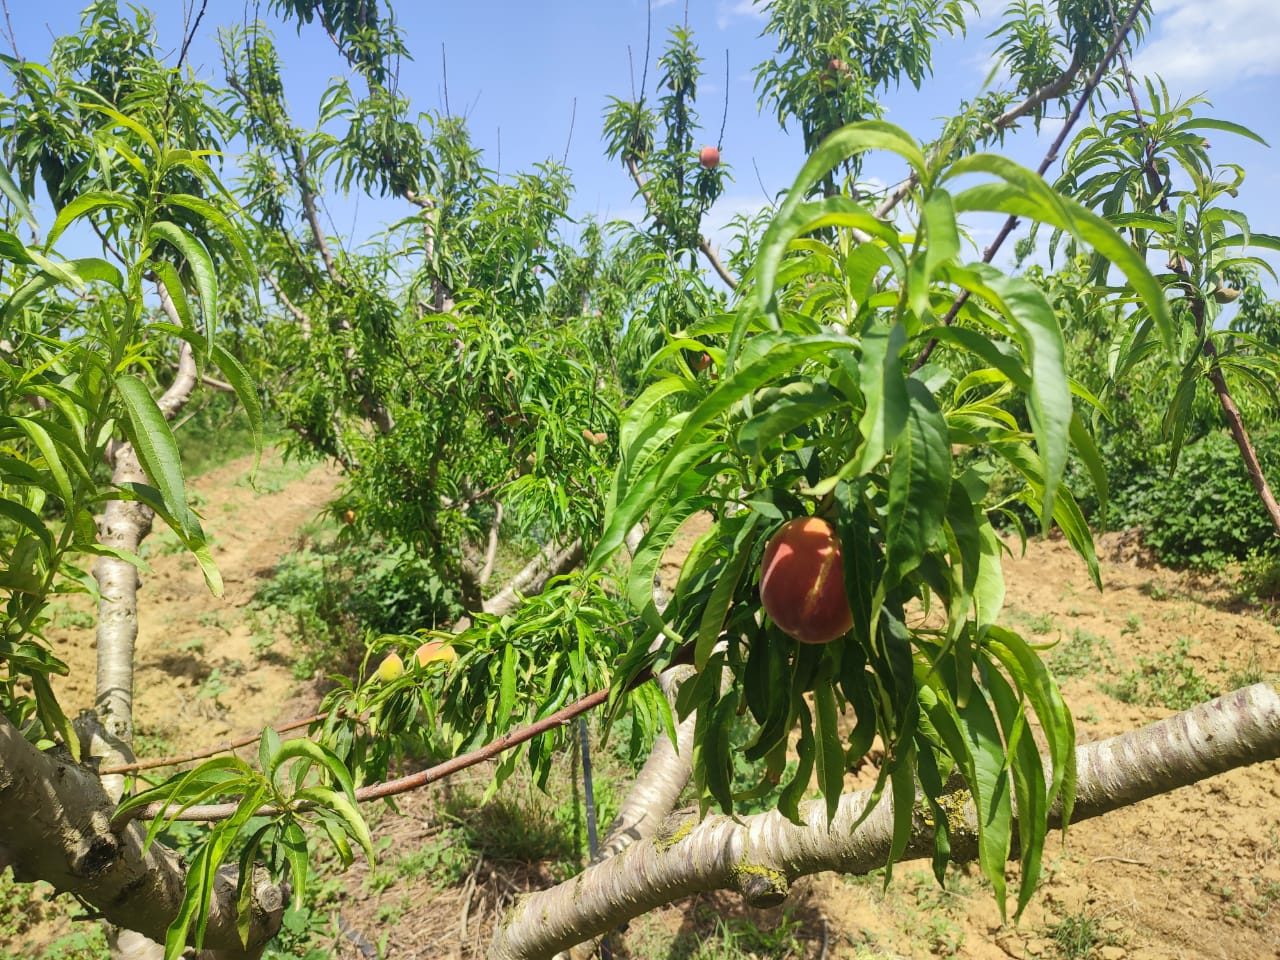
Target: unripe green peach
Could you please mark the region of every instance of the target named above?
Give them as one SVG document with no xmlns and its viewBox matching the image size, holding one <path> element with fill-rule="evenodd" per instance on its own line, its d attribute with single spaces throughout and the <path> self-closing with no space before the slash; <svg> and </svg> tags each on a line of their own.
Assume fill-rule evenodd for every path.
<svg viewBox="0 0 1280 960">
<path fill-rule="evenodd" d="M 377 676 L 379 680 L 385 683 L 391 682 L 403 675 L 405 668 L 402 658 L 396 653 L 391 653 L 380 664 L 377 671 Z"/>
<path fill-rule="evenodd" d="M 845 590 L 842 558 L 839 540 L 827 520 L 815 517 L 803 517 L 785 523 L 768 542 L 762 560 L 760 578 L 760 595 L 765 611 L 779 629 L 801 642 L 817 644 L 827 643 L 847 633 L 852 625 L 852 615 Z"/>
</svg>

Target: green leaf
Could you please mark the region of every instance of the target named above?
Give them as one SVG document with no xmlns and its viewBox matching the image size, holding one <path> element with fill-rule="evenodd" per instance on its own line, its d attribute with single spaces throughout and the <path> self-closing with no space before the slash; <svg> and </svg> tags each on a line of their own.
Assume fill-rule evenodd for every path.
<svg viewBox="0 0 1280 960">
<path fill-rule="evenodd" d="M 760 518 L 760 514 L 752 510 L 736 533 L 729 551 L 729 558 L 713 589 L 704 609 L 699 628 L 694 657 L 695 668 L 701 671 L 705 668 L 724 626 L 725 619 L 738 585 L 750 560 Z"/>
<path fill-rule="evenodd" d="M 52 535 L 39 516 L 21 504 L 5 499 L 0 499 L 0 515 L 25 528 L 39 539 L 47 555 L 52 556 L 54 549 L 54 543 Z"/>
<path fill-rule="evenodd" d="M 984 516 L 979 527 L 981 554 L 979 561 L 978 575 L 974 588 L 975 621 L 980 631 L 997 620 L 1003 605 L 1005 593 L 1002 565 L 1003 544 L 990 521 Z"/>
<path fill-rule="evenodd" d="M 902 859 L 913 832 L 916 791 L 915 767 L 916 751 L 913 742 L 899 743 L 896 756 L 890 767 L 889 774 L 893 804 L 893 829 L 889 854 L 885 867 L 885 888 L 887 888 L 892 876 L 893 866 Z"/>
<path fill-rule="evenodd" d="M 170 261 L 156 260 L 150 265 L 167 292 L 177 314 L 182 328 L 186 335 L 184 339 L 190 342 L 198 339 L 198 332 L 195 318 L 192 314 L 186 291 L 175 266 Z"/>
<path fill-rule="evenodd" d="M 921 219 L 927 245 L 922 255 L 918 255 L 912 262 L 908 285 L 910 310 L 919 318 L 923 318 L 928 310 L 931 286 L 939 267 L 955 259 L 961 250 L 955 211 L 950 194 L 944 189 L 938 188 L 929 192 L 921 209 Z"/>
<path fill-rule="evenodd" d="M 1024 352 L 1028 357 L 1031 374 L 1028 410 L 1042 465 L 1043 497 L 1042 521 L 1046 528 L 1052 514 L 1057 489 L 1066 466 L 1070 425 L 1073 414 L 1069 381 L 1066 372 L 1065 345 L 1055 312 L 1044 293 L 1032 284 L 1020 278 L 1008 277 L 984 265 L 978 269 L 999 308 L 1013 323 Z"/>
<path fill-rule="evenodd" d="M 1029 700 L 1041 725 L 1049 751 L 1052 775 L 1048 792 L 1048 803 L 1061 802 L 1062 824 L 1070 823 L 1076 788 L 1076 761 L 1074 721 L 1057 685 L 1036 652 L 1016 632 L 994 626 L 987 634 L 987 648 L 1014 680 L 1020 694 Z"/>
<path fill-rule="evenodd" d="M 31 254 L 18 237 L 6 230 L 0 230 L 0 258 L 19 264 L 31 264 L 35 262 Z M 4 172 L 0 165 L 0 173 Z"/>
<path fill-rule="evenodd" d="M 38 229 L 39 225 L 32 212 L 25 196 L 3 164 L 0 164 L 0 190 L 13 205 L 16 212 L 34 229 Z"/>
<path fill-rule="evenodd" d="M 1003 742 L 987 701 L 983 696 L 974 695 L 965 706 L 956 708 L 973 760 L 974 781 L 969 784 L 977 807 L 979 832 L 979 863 L 984 874 L 991 883 L 1003 918 L 1006 912 L 1006 892 L 1005 869 L 1011 847 L 1012 825 L 1012 799 Z"/>
<path fill-rule="evenodd" d="M 603 533 L 586 565 L 586 574 L 596 573 L 608 558 L 623 544 L 627 535 L 657 499 L 664 494 L 685 470 L 725 449 L 723 442 L 712 440 L 673 448 L 674 456 L 653 462 L 629 489 L 622 500 L 610 513 Z"/>
<path fill-rule="evenodd" d="M 807 199 L 815 185 L 845 159 L 873 150 L 887 150 L 896 153 L 908 162 L 922 182 L 928 179 L 928 166 L 922 150 L 905 130 L 884 121 L 870 120 L 849 124 L 827 137 L 810 156 L 774 217 L 761 242 L 757 256 L 755 301 L 749 309 L 742 309 L 732 332 L 727 352 L 727 371 L 732 372 L 736 364 L 738 351 L 748 328 L 755 318 L 776 313 L 776 275 L 789 243 L 814 220 L 815 205 Z M 832 212 L 841 211 L 846 217 L 856 212 L 870 219 L 858 221 L 866 225 L 859 228 L 896 245 L 896 234 L 889 225 L 879 224 L 874 218 L 874 214 L 845 197 L 833 197 L 816 203 L 817 207 L 828 203 Z"/>
<path fill-rule="evenodd" d="M 1021 868 L 1018 901 L 1015 917 L 1020 917 L 1039 881 L 1044 844 L 1048 829 L 1049 806 L 1046 800 L 1044 773 L 1039 752 L 1027 723 L 1025 713 L 1015 694 L 998 670 L 991 670 L 987 676 L 988 687 L 1008 745 L 1008 753 L 1016 803 Z"/>
<path fill-rule="evenodd" d="M 76 105 L 81 109 L 100 113 L 110 118 L 118 125 L 134 133 L 158 156 L 161 152 L 159 145 L 154 135 L 145 125 L 108 105 L 100 102 L 86 101 Z"/>
<path fill-rule="evenodd" d="M 57 733 L 74 761 L 80 762 L 81 752 L 78 734 L 58 703 L 46 674 L 37 670 L 27 674 L 37 701 L 37 710 L 42 722 L 48 731 Z"/>
<path fill-rule="evenodd" d="M 254 913 L 255 888 L 254 867 L 261 851 L 261 844 L 264 837 L 275 829 L 275 824 L 267 823 L 258 828 L 245 844 L 239 856 L 237 883 L 237 930 L 242 945 L 247 947 Z"/>
<path fill-rule="evenodd" d="M 198 533 L 191 524 L 180 457 L 176 441 L 166 419 L 145 384 L 138 378 L 128 374 L 120 374 L 115 381 L 116 387 L 124 403 L 128 417 L 130 439 L 148 477 L 160 493 L 168 513 L 179 521 L 181 528 L 177 531 L 185 538 L 193 538 Z"/>
<path fill-rule="evenodd" d="M 1269 146 L 1266 140 L 1247 127 L 1229 121 L 1212 118 L 1196 117 L 1179 124 L 1169 134 L 1174 134 L 1187 130 L 1211 129 L 1230 133 L 1244 137 L 1265 146 Z"/>
<path fill-rule="evenodd" d="M 348 835 L 355 838 L 371 863 L 375 858 L 372 841 L 368 828 L 355 803 L 343 793 L 329 788 L 312 786 L 298 791 L 295 795 L 295 800 L 299 802 L 312 802 L 325 809 L 333 811 L 337 815 Z"/>
<path fill-rule="evenodd" d="M 516 675 L 515 671 L 516 649 L 513 644 L 509 644 L 504 648 L 500 671 L 499 692 L 498 706 L 495 715 L 497 722 L 501 725 L 507 724 L 510 720 L 515 701 L 516 687 Z"/>
<path fill-rule="evenodd" d="M 264 443 L 264 419 L 263 410 L 256 385 L 248 372 L 238 359 L 219 343 L 214 342 L 212 350 L 212 360 L 224 380 L 232 386 L 237 398 L 244 408 L 252 435 L 255 455 L 254 472 L 258 467 Z"/>
<path fill-rule="evenodd" d="M 185 259 L 193 277 L 200 300 L 204 321 L 207 343 L 211 344 L 216 322 L 218 288 L 216 270 L 212 259 L 202 244 L 178 225 L 167 221 L 153 223 L 148 233 L 148 240 L 153 243 L 160 239 L 174 247 Z M 169 280 L 165 280 L 165 286 L 171 296 L 175 287 L 181 288 L 181 284 L 172 284 Z M 184 319 L 183 326 L 192 326 Z M 162 281 L 166 277 L 161 273 Z"/>
<path fill-rule="evenodd" d="M 95 190 L 86 192 L 76 197 L 60 210 L 54 224 L 45 240 L 45 251 L 51 250 L 55 242 L 72 222 L 97 210 L 109 207 L 121 209 L 131 219 L 137 221 L 142 219 L 140 211 L 134 201 L 124 194 L 110 191 Z"/>
<path fill-rule="evenodd" d="M 252 276 L 254 261 L 241 230 L 220 208 L 202 198 L 186 194 L 168 194 L 163 197 L 163 202 L 185 208 L 212 224 L 231 244 L 239 259 L 238 272 L 245 276 Z"/>
<path fill-rule="evenodd" d="M 799 803 L 808 789 L 813 772 L 815 760 L 815 741 L 808 707 L 802 701 L 798 708 L 800 727 L 800 733 L 796 746 L 797 764 L 793 777 L 780 791 L 777 806 L 778 812 L 794 823 L 802 823 L 799 808 Z"/>
<path fill-rule="evenodd" d="M 943 177 L 950 179 L 970 173 L 985 172 L 999 177 L 1006 182 L 982 184 L 968 189 L 953 197 L 957 213 L 982 210 L 1000 212 L 1045 223 L 1066 231 L 1080 241 L 1089 244 L 1102 257 L 1124 273 L 1160 329 L 1167 350 L 1171 353 L 1176 349 L 1178 334 L 1163 289 L 1150 271 L 1141 255 L 1103 219 L 1075 201 L 1057 192 L 1035 173 L 1006 158 L 992 154 L 982 153 L 959 159 L 947 169 Z"/>
<path fill-rule="evenodd" d="M 725 813 L 733 815 L 732 778 L 732 761 L 730 755 L 730 730 L 736 718 L 736 692 L 732 691 L 712 703 L 705 703 L 698 709 L 695 730 L 693 757 L 694 769 L 700 773 L 706 793 L 715 799 Z M 718 687 L 719 670 L 715 672 Z"/>
<path fill-rule="evenodd" d="M 293 901 L 294 909 L 301 909 L 303 904 L 309 867 L 309 851 L 305 833 L 297 823 L 290 821 L 282 830 L 279 837 L 280 844 L 290 865 L 293 884 Z"/>
<path fill-rule="evenodd" d="M 845 769 L 845 754 L 839 727 L 839 714 L 833 682 L 831 676 L 821 676 L 813 689 L 815 709 L 816 763 L 819 790 L 825 799 L 828 823 L 833 819 L 843 790 Z"/>
<path fill-rule="evenodd" d="M 1092 435 L 1078 414 L 1073 412 L 1070 427 L 1070 434 L 1072 443 L 1088 471 L 1099 502 L 1100 525 L 1104 530 L 1109 497 L 1109 484 L 1106 469 Z"/>
<path fill-rule="evenodd" d="M 354 801 L 354 786 L 350 774 L 342 760 L 328 748 L 305 737 L 297 737 L 281 742 L 276 737 L 276 741 L 278 745 L 269 758 L 268 764 L 264 768 L 264 776 L 273 781 L 282 764 L 292 758 L 302 758 L 325 769 L 346 794 Z"/>
<path fill-rule="evenodd" d="M 63 500 L 66 510 L 74 509 L 76 502 L 70 479 L 63 464 L 56 445 L 46 428 L 35 420 L 26 417 L 3 418 L 0 422 L 15 426 L 27 435 L 45 461 L 45 466 L 55 483 L 58 495 Z"/>
<path fill-rule="evenodd" d="M 761 459 L 771 445 L 785 438 L 798 428 L 818 417 L 848 405 L 848 401 L 827 384 L 807 381 L 800 381 L 781 388 L 782 393 L 761 411 L 750 418 L 739 428 L 737 436 L 738 447 L 749 457 Z"/>
<path fill-rule="evenodd" d="M 103 281 L 118 289 L 122 289 L 123 281 L 120 271 L 111 264 L 99 258 L 85 258 L 56 264 L 42 259 L 42 272 L 32 277 L 14 292 L 5 305 L 2 312 L 4 317 L 10 320 L 42 292 L 60 283 L 67 283 L 73 286 L 82 286 L 89 281 Z"/>
<path fill-rule="evenodd" d="M 888 551 L 885 579 L 887 588 L 897 584 L 916 567 L 938 537 L 949 498 L 951 463 L 948 429 L 944 418 L 932 394 L 919 380 L 909 379 L 906 384 L 909 403 L 906 422 L 894 446 L 889 475 L 889 495 L 885 534 Z"/>
<path fill-rule="evenodd" d="M 902 370 L 901 353 L 906 343 L 905 329 L 900 323 L 886 329 L 872 320 L 863 330 L 861 343 L 862 351 L 859 361 L 859 386 L 864 396 L 865 406 L 858 425 L 862 439 L 851 466 L 850 476 L 861 476 L 871 471 L 884 457 L 887 447 L 894 444 L 907 423 L 909 403 L 905 377 Z"/>
<path fill-rule="evenodd" d="M 281 748 L 281 740 L 278 733 L 269 726 L 263 729 L 259 744 L 259 766 L 270 781 L 274 778 L 270 772 L 273 768 L 273 758 Z"/>
</svg>

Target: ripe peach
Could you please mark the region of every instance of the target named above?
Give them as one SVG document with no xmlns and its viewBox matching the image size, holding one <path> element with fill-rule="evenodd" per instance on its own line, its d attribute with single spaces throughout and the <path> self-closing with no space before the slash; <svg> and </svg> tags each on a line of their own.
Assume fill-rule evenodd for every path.
<svg viewBox="0 0 1280 960">
<path fill-rule="evenodd" d="M 396 653 L 391 653 L 379 665 L 376 675 L 380 681 L 388 683 L 398 679 L 404 672 L 405 667 L 402 658 Z"/>
<path fill-rule="evenodd" d="M 848 632 L 852 625 L 852 615 L 845 590 L 842 558 L 839 541 L 829 522 L 817 517 L 803 517 L 785 523 L 767 544 L 762 560 L 760 578 L 760 595 L 766 613 L 781 630 L 801 642 L 819 644 L 830 642 Z"/>
<path fill-rule="evenodd" d="M 693 365 L 693 369 L 698 372 L 705 370 L 711 363 L 711 358 L 709 354 L 704 352 L 698 356 Z"/>
<path fill-rule="evenodd" d="M 699 161 L 702 166 L 707 169 L 714 169 L 720 164 L 720 152 L 718 148 L 714 146 L 708 145 L 702 148 L 699 157 Z"/>
<path fill-rule="evenodd" d="M 343 511 L 342 517 L 345 524 L 350 525 L 354 523 L 356 518 L 356 512 L 352 509 L 349 508 Z"/>
<path fill-rule="evenodd" d="M 451 645 L 437 640 L 435 641 L 427 641 L 420 645 L 415 652 L 415 657 L 420 667 L 427 667 L 430 663 L 439 661 L 448 664 L 457 661 L 457 653 Z"/>
</svg>

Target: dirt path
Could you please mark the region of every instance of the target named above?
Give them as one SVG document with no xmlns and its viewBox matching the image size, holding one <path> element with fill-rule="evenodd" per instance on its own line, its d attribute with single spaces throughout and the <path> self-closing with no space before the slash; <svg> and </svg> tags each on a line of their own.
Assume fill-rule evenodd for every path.
<svg viewBox="0 0 1280 960">
<path fill-rule="evenodd" d="M 267 451 L 256 477 L 251 482 L 252 457 L 236 460 L 193 480 L 190 485 L 226 587 L 222 598 L 211 596 L 194 561 L 183 551 L 173 534 L 159 525 L 143 545 L 143 553 L 155 572 L 144 575 L 139 597 L 135 715 L 140 756 L 156 756 L 260 731 L 264 724 L 306 709 L 307 702 L 294 700 L 297 683 L 287 661 L 287 646 L 276 640 L 275 656 L 264 659 L 254 649 L 265 650 L 267 638 L 256 634 L 247 608 L 260 581 L 270 576 L 279 558 L 301 544 L 336 491 L 338 476 L 332 469 L 282 463 L 277 451 Z M 69 663 L 72 673 L 57 686 L 57 694 L 69 713 L 92 704 L 96 654 L 88 599 L 79 598 L 56 615 L 49 639 Z"/>
</svg>

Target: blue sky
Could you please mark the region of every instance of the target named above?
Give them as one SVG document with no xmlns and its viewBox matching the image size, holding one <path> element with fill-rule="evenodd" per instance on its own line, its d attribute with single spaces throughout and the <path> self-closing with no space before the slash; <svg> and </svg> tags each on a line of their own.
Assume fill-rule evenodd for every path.
<svg viewBox="0 0 1280 960">
<path fill-rule="evenodd" d="M 625 171 L 602 156 L 601 121 L 608 95 L 631 97 L 629 48 L 638 85 L 645 48 L 645 0 L 452 0 L 446 3 L 398 3 L 397 15 L 414 60 L 403 62 L 399 85 L 419 111 L 444 110 L 442 48 L 447 59 L 448 107 L 465 116 L 488 165 L 510 173 L 546 159 L 567 157 L 576 186 L 575 214 L 634 219 L 640 211 Z M 1245 124 L 1280 149 L 1280 0 L 1155 0 L 1153 29 L 1135 61 L 1138 69 L 1161 72 L 1174 95 L 1209 94 L 1217 116 Z M 760 37 L 764 12 L 749 0 L 688 0 L 688 18 L 706 63 L 698 104 L 707 142 L 715 142 L 728 95 L 723 156 L 734 178 L 709 218 L 711 232 L 737 212 L 756 210 L 790 182 L 804 160 L 798 135 L 783 133 L 773 117 L 759 115 L 752 68 L 770 53 L 770 41 Z M 908 86 L 888 96 L 889 118 L 923 139 L 935 135 L 939 118 L 977 93 L 992 66 L 992 41 L 985 39 L 1004 5 L 1003 0 L 981 0 L 984 18 L 971 23 L 968 38 L 941 42 L 936 54 L 934 79 L 918 92 Z M 291 26 L 276 30 L 286 71 L 286 92 L 297 121 L 312 121 L 321 90 L 345 67 L 327 37 L 315 24 L 298 34 Z M 1280 235 L 1280 166 L 1276 152 L 1228 135 L 1213 136 L 1214 158 L 1244 165 L 1250 173 L 1238 202 L 1256 230 Z M 75 0 L 15 1 L 8 6 L 19 49 L 27 58 L 43 58 L 52 36 L 76 29 L 82 4 Z M 195 68 L 213 81 L 220 79 L 215 28 L 258 15 L 270 20 L 269 4 L 211 0 L 190 57 Z M 334 231 L 359 239 L 406 212 L 402 202 L 330 197 L 325 200 Z M 686 15 L 684 0 L 654 0 L 649 91 L 653 91 L 656 58 L 670 29 Z M 162 45 L 176 50 L 193 3 L 174 0 L 152 2 Z M 1008 139 L 1003 151 L 1030 166 L 1037 164 L 1057 126 L 1051 120 L 1039 137 L 1029 128 Z M 889 183 L 902 175 L 894 163 L 869 165 L 868 173 Z M 977 225 L 974 238 L 981 242 L 988 228 Z"/>
</svg>

